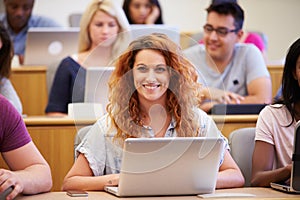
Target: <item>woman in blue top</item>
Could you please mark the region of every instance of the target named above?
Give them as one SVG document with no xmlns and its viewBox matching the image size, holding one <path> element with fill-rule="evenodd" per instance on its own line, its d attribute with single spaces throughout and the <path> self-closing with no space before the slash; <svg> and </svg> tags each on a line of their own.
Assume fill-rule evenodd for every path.
<svg viewBox="0 0 300 200">
<path fill-rule="evenodd" d="M 225 140 L 212 119 L 204 112 L 198 108 L 200 96 L 195 70 L 189 61 L 182 56 L 181 49 L 165 35 L 159 34 L 153 34 L 141 37 L 131 43 L 126 51 L 119 58 L 116 63 L 116 67 L 109 81 L 110 95 L 109 94 L 108 114 L 99 119 L 90 130 L 76 149 L 78 156 L 73 166 L 65 178 L 63 185 L 63 190 L 75 189 L 92 190 L 103 190 L 105 185 L 118 185 L 123 143 L 126 138 L 137 137 L 221 137 Z M 225 144 L 216 186 L 217 188 L 240 187 L 244 185 L 244 179 L 238 167 L 229 154 L 227 141 Z"/>
<path fill-rule="evenodd" d="M 79 45 L 78 54 L 66 57 L 60 64 L 56 72 L 51 89 L 48 104 L 46 110 L 46 115 L 67 115 L 68 103 L 83 102 L 84 98 L 85 72 L 88 66 L 106 66 L 111 65 L 112 60 L 116 58 L 121 51 L 125 49 L 129 42 L 129 35 L 125 34 L 129 29 L 129 24 L 121 7 L 115 4 L 113 0 L 93 0 L 86 9 L 81 19 L 79 39 Z"/>
</svg>

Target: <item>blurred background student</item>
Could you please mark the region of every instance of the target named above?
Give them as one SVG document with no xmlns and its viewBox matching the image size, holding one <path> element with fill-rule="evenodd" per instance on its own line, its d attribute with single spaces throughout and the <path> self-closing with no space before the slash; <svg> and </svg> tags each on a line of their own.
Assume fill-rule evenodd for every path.
<svg viewBox="0 0 300 200">
<path fill-rule="evenodd" d="M 252 177 L 251 184 L 254 186 L 262 186 L 269 187 L 271 182 L 288 182 L 291 174 L 292 158 L 294 141 L 294 137 L 296 122 L 300 120 L 300 37 L 291 45 L 287 54 L 284 66 L 282 80 L 282 94 L 278 101 L 271 105 L 267 106 L 260 112 L 256 127 L 255 145 L 252 163 Z"/>
<path fill-rule="evenodd" d="M 109 66 L 116 57 L 125 49 L 129 42 L 130 37 L 127 32 L 130 28 L 126 17 L 120 5 L 116 4 L 113 0 L 93 0 L 88 6 L 82 16 L 80 26 L 80 31 L 78 49 L 78 53 L 67 57 L 61 61 L 55 75 L 53 83 L 50 92 L 48 104 L 45 111 L 47 115 L 65 116 L 68 112 L 68 104 L 71 103 L 84 101 L 84 92 L 86 68 L 90 66 Z"/>
<path fill-rule="evenodd" d="M 125 13 L 130 24 L 163 24 L 162 10 L 158 0 L 124 0 L 123 5 L 123 9 Z"/>
<path fill-rule="evenodd" d="M 184 52 L 188 59 L 196 66 L 199 73 L 199 81 L 204 85 L 203 94 L 204 101 L 201 105 L 201 109 L 209 113 L 215 104 L 260 104 L 271 103 L 272 97 L 272 91 L 270 75 L 267 68 L 263 57 L 258 48 L 251 44 L 240 43 L 243 33 L 244 11 L 238 4 L 230 2 L 224 2 L 216 4 L 212 4 L 206 9 L 207 13 L 206 23 L 203 27 L 204 35 L 203 39 L 204 44 L 195 45 L 185 50 Z"/>
<path fill-rule="evenodd" d="M 239 42 L 243 43 L 254 44 L 261 52 L 266 62 L 267 60 L 267 39 L 265 35 L 261 32 L 257 31 L 249 31 L 243 30 L 243 34 L 241 38 L 240 37 Z M 219 4 L 225 2 L 234 3 L 238 3 L 238 1 L 236 0 L 212 0 L 211 3 L 212 4 Z M 203 43 L 203 39 L 200 39 L 199 43 Z"/>
<path fill-rule="evenodd" d="M 17 93 L 16 92 L 12 84 L 9 79 L 11 72 L 11 64 L 13 56 L 13 45 L 7 32 L 2 24 L 0 22 L 0 94 L 1 94 L 7 98 L 17 110 L 21 115 L 22 113 L 22 104 Z"/>
<path fill-rule="evenodd" d="M 24 60 L 25 47 L 28 29 L 31 27 L 60 27 L 60 24 L 56 22 L 52 19 L 42 16 L 32 15 L 32 11 L 34 6 L 34 0 L 3 0 L 5 8 L 5 13 L 0 15 L 0 21 L 3 23 L 9 34 L 14 46 L 14 54 L 19 57 L 19 63 L 22 64 Z"/>
</svg>

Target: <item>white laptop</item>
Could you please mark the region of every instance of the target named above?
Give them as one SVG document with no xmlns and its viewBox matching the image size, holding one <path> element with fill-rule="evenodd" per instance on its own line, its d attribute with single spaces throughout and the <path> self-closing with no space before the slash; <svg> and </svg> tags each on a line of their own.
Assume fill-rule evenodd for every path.
<svg viewBox="0 0 300 200">
<path fill-rule="evenodd" d="M 128 138 L 125 142 L 120 174 L 119 185 L 115 187 L 109 186 L 105 186 L 105 191 L 109 192 L 117 196 L 150 196 L 173 195 L 191 195 L 207 193 L 212 193 L 215 191 L 217 175 L 219 169 L 221 152 L 223 151 L 223 140 L 219 138 L 191 137 L 178 137 L 174 138 Z"/>
<path fill-rule="evenodd" d="M 56 63 L 60 61 L 65 57 L 73 54 L 78 51 L 78 44 L 79 28 L 72 28 L 50 27 L 42 27 L 44 28 L 38 27 L 40 28 L 30 28 L 28 31 L 25 50 L 24 59 L 24 65 L 34 66 L 35 65 L 41 65 L 48 66 L 52 64 L 52 63 Z"/>
<path fill-rule="evenodd" d="M 102 109 L 105 114 L 106 112 L 106 106 L 108 103 L 108 91 L 109 93 L 108 82 L 110 77 L 115 67 L 110 66 L 106 67 L 102 67 L 101 66 L 97 67 L 88 67 L 86 71 L 86 78 L 85 87 L 84 102 L 87 103 L 93 103 L 102 104 Z"/>
<path fill-rule="evenodd" d="M 179 45 L 180 45 L 180 31 L 178 27 L 174 26 L 159 24 L 152 25 L 138 24 L 129 25 L 131 26 L 131 32 L 132 40 L 134 40 L 139 37 L 141 36 L 148 35 L 152 33 L 161 33 L 165 34 L 173 41 Z"/>
<path fill-rule="evenodd" d="M 290 184 L 287 185 L 283 183 L 271 183 L 271 187 L 274 189 L 279 190 L 284 192 L 293 193 L 300 193 L 300 121 L 298 121 L 295 128 L 294 139 L 294 151 L 292 157 L 292 168 L 290 180 Z"/>
</svg>

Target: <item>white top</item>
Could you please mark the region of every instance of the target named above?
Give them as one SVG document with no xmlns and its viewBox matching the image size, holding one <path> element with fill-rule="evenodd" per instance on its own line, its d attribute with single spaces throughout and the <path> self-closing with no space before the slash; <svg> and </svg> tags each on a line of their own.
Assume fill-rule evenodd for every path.
<svg viewBox="0 0 300 200">
<path fill-rule="evenodd" d="M 227 66 L 223 73 L 218 72 L 207 64 L 205 46 L 202 44 L 198 44 L 189 48 L 183 51 L 185 55 L 195 66 L 199 76 L 198 81 L 205 86 L 224 90 L 233 92 L 243 96 L 248 96 L 247 85 L 253 80 L 262 77 L 271 77 L 268 71 L 263 57 L 261 53 L 257 47 L 252 44 L 241 44 L 239 43 L 235 45 L 233 56 L 230 63 Z"/>
<path fill-rule="evenodd" d="M 294 131 L 296 123 L 295 120 L 291 126 L 285 127 L 290 124 L 292 119 L 290 114 L 285 105 L 276 104 L 274 105 L 268 105 L 260 112 L 256 126 L 256 133 L 255 140 L 263 141 L 275 146 L 274 147 L 275 151 L 275 155 L 274 169 L 280 168 L 292 163 L 291 157 L 293 152 L 294 136 Z"/>
<path fill-rule="evenodd" d="M 12 105 L 14 105 L 14 106 L 21 115 L 22 113 L 22 104 L 17 93 L 16 92 L 12 84 L 9 79 L 5 78 L 2 78 L 0 82 L 0 94 L 1 94 L 9 100 Z"/>
<path fill-rule="evenodd" d="M 101 175 L 118 173 L 120 172 L 122 155 L 122 148 L 114 143 L 112 142 L 113 136 L 117 132 L 109 133 L 110 119 L 107 114 L 106 114 L 95 123 L 83 139 L 76 149 L 77 154 L 79 152 L 84 154 L 88 161 L 91 169 L 92 169 L 94 176 L 101 176 Z M 225 149 L 229 149 L 228 143 L 227 139 L 223 136 L 217 127 L 214 121 L 206 113 L 199 109 L 195 109 L 196 114 L 199 116 L 198 120 L 200 125 L 200 129 L 198 135 L 199 137 L 203 136 L 210 137 L 221 137 L 225 140 L 224 145 L 224 150 L 222 154 L 220 164 L 222 163 L 224 157 L 224 153 Z M 165 135 L 165 137 L 176 137 L 175 124 L 173 120 L 169 126 Z M 148 137 L 153 137 L 153 130 L 148 127 L 144 127 L 143 133 L 147 134 L 148 132 Z"/>
</svg>

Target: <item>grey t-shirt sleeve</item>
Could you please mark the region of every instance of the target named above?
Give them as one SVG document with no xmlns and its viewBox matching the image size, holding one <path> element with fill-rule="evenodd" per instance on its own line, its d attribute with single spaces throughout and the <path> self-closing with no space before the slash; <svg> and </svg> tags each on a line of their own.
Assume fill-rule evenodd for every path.
<svg viewBox="0 0 300 200">
<path fill-rule="evenodd" d="M 263 57 L 261 53 L 257 47 L 252 44 L 248 44 L 249 48 L 247 49 L 247 53 L 245 57 L 246 61 L 246 66 L 247 74 L 246 72 L 247 78 L 247 84 L 249 84 L 252 80 L 263 77 L 270 77 L 270 75 L 266 65 Z"/>
</svg>

